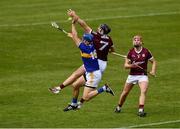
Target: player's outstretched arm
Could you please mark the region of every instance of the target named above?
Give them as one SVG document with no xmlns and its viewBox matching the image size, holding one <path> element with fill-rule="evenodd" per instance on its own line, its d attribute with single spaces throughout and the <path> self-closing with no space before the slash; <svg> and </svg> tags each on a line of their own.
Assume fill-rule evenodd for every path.
<svg viewBox="0 0 180 129">
<path fill-rule="evenodd" d="M 72 23 L 72 33 L 67 35 L 72 38 L 76 45 L 77 46 L 79 47 L 79 44 L 81 41 L 77 34 L 77 31 L 74 23 Z"/>
<path fill-rule="evenodd" d="M 87 24 L 84 20 L 83 20 L 76 14 L 74 10 L 69 9 L 67 13 L 68 15 L 68 16 L 72 17 L 74 21 L 79 23 L 82 28 L 83 28 L 86 33 L 90 33 L 92 30 Z"/>
</svg>

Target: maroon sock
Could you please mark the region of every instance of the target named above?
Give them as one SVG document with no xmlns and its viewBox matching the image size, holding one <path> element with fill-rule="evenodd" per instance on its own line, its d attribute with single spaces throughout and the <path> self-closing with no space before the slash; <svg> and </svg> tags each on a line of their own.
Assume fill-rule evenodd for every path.
<svg viewBox="0 0 180 129">
<path fill-rule="evenodd" d="M 83 102 L 85 101 L 82 97 L 80 101 L 81 103 L 85 103 Z"/>
<path fill-rule="evenodd" d="M 139 105 L 139 109 L 144 109 L 144 105 Z"/>
<path fill-rule="evenodd" d="M 122 104 L 118 104 L 119 107 L 122 107 Z"/>
<path fill-rule="evenodd" d="M 64 84 L 61 84 L 60 87 L 62 89 L 65 87 Z"/>
</svg>

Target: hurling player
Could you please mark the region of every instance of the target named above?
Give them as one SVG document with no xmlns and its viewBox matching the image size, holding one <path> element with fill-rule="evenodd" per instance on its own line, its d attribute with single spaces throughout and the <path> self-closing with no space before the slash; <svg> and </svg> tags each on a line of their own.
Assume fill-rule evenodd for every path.
<svg viewBox="0 0 180 129">
<path fill-rule="evenodd" d="M 91 34 L 84 34 L 82 40 L 79 38 L 78 37 L 77 32 L 73 21 L 72 26 L 72 33 L 69 33 L 68 36 L 72 38 L 75 43 L 80 50 L 83 63 L 86 72 L 85 74 L 86 80 L 83 95 L 80 101 L 80 104 L 78 105 L 76 104 L 77 102 L 73 97 L 72 102 L 72 103 L 65 108 L 64 111 L 67 111 L 76 109 L 77 107 L 82 105 L 84 101 L 88 101 L 104 91 L 113 95 L 115 95 L 114 94 L 110 87 L 107 85 L 106 84 L 97 90 L 98 89 L 96 89 L 100 81 L 102 76 L 102 72 L 100 71 L 97 56 L 96 51 L 94 47 L 93 40 L 93 35 Z"/>
<path fill-rule="evenodd" d="M 93 35 L 93 42 L 97 55 L 99 66 L 102 73 L 103 73 L 107 66 L 107 57 L 109 52 L 114 52 L 114 49 L 112 40 L 110 36 L 108 36 L 109 32 L 111 31 L 110 27 L 106 24 L 101 24 L 98 28 L 96 32 L 91 29 L 84 20 L 83 20 L 72 10 L 68 10 L 68 14 L 75 22 L 79 23 L 82 28 L 84 29 L 85 33 L 88 33 Z M 73 100 L 76 100 L 71 104 L 76 104 L 79 93 L 79 88 L 85 84 L 85 80 L 84 75 L 86 71 L 84 67 L 84 65 L 82 65 L 66 79 L 63 83 L 58 86 L 51 88 L 50 89 L 51 92 L 56 94 L 57 93 L 65 87 L 69 85 L 72 85 L 73 87 Z"/>
<path fill-rule="evenodd" d="M 144 108 L 147 90 L 148 90 L 148 82 L 147 69 L 148 61 L 152 63 L 152 67 L 150 73 L 148 73 L 154 76 L 155 76 L 156 70 L 156 63 L 155 59 L 152 55 L 150 51 L 142 46 L 143 45 L 143 41 L 141 36 L 139 35 L 137 35 L 133 37 L 133 46 L 134 46 L 129 52 L 125 61 L 124 67 L 127 69 L 130 69 L 130 72 L 125 83 L 124 87 L 119 100 L 118 105 L 115 110 L 116 113 L 121 112 L 121 109 L 124 103 L 126 98 L 131 90 L 135 84 L 138 84 L 140 89 L 139 104 L 138 116 L 142 117 L 146 116 L 146 114 L 144 111 Z"/>
</svg>

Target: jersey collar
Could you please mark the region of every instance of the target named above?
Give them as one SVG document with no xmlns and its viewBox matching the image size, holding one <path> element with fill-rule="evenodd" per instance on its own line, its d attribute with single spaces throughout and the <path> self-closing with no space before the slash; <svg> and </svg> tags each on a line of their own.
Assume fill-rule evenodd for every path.
<svg viewBox="0 0 180 129">
<path fill-rule="evenodd" d="M 135 52 L 139 54 L 139 52 L 140 54 L 143 48 L 141 45 L 141 48 L 138 52 L 134 47 Z"/>
</svg>

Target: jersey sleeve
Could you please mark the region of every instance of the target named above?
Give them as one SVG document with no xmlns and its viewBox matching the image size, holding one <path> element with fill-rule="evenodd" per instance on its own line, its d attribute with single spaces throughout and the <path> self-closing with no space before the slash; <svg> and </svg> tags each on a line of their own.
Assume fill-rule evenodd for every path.
<svg viewBox="0 0 180 129">
<path fill-rule="evenodd" d="M 147 54 L 147 59 L 149 60 L 153 58 L 153 57 L 150 51 L 148 49 Z"/>
<path fill-rule="evenodd" d="M 129 51 L 127 55 L 127 58 L 130 59 L 131 59 L 131 51 Z"/>
<path fill-rule="evenodd" d="M 97 32 L 96 32 L 92 30 L 91 29 L 90 34 L 95 35 L 97 35 Z"/>
</svg>

